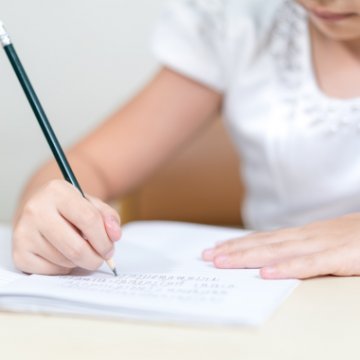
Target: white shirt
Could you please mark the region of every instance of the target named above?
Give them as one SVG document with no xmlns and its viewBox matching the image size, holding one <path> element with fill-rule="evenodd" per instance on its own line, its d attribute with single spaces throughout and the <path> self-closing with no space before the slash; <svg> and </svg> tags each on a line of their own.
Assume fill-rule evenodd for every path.
<svg viewBox="0 0 360 360">
<path fill-rule="evenodd" d="M 224 94 L 224 116 L 231 136 L 241 157 L 241 172 L 248 193 L 242 210 L 246 227 L 262 230 L 301 225 L 314 221 L 360 211 L 360 99 L 339 100 L 328 97 L 318 87 L 313 69 L 309 32 L 306 12 L 297 3 L 281 0 L 176 0 L 167 5 L 156 29 L 152 44 L 153 51 L 164 65 Z"/>
</svg>

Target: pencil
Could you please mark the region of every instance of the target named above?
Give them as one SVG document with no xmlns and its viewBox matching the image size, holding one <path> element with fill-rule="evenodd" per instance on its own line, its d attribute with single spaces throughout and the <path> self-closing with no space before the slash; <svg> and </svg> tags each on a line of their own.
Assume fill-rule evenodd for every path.
<svg viewBox="0 0 360 360">
<path fill-rule="evenodd" d="M 83 197 L 86 198 L 74 174 L 61 147 L 46 115 L 36 94 L 24 69 L 15 50 L 10 38 L 4 27 L 3 23 L 0 20 L 0 44 L 4 49 L 20 83 L 40 126 L 61 171 L 64 177 L 64 179 L 70 183 L 78 189 Z M 113 272 L 116 277 L 117 275 L 116 268 L 112 259 L 105 260 Z"/>
</svg>

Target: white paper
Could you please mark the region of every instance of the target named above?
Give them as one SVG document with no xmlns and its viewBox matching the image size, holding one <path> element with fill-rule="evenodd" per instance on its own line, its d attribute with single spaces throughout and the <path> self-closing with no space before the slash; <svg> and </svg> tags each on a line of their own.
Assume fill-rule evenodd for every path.
<svg viewBox="0 0 360 360">
<path fill-rule="evenodd" d="M 93 272 L 76 269 L 71 276 L 51 277 L 33 275 L 0 287 L 0 307 L 11 310 L 75 314 L 93 316 L 104 316 L 124 318 L 193 323 L 258 326 L 265 322 L 271 314 L 286 298 L 299 282 L 294 280 L 266 281 L 259 276 L 259 270 L 220 270 L 215 268 L 212 263 L 206 263 L 201 258 L 202 251 L 206 248 L 214 246 L 216 242 L 246 235 L 242 230 L 190 224 L 159 222 L 140 222 L 126 225 L 114 259 L 119 275 L 116 279 L 105 264 L 99 271 Z"/>
<path fill-rule="evenodd" d="M 13 272 L 5 270 L 0 268 L 0 287 L 4 285 L 6 285 L 16 280 L 18 280 L 24 277 L 25 277 L 25 275 L 23 276 Z"/>
</svg>

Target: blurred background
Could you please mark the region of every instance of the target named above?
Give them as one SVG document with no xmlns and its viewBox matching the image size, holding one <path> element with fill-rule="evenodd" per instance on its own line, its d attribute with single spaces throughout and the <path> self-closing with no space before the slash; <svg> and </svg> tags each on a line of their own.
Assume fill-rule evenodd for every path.
<svg viewBox="0 0 360 360">
<path fill-rule="evenodd" d="M 60 1 L 36 0 L 0 0 L 0 17 L 9 32 L 21 60 L 63 147 L 67 148 L 89 132 L 140 89 L 156 72 L 158 65 L 149 50 L 149 41 L 153 27 L 166 0 L 64 0 Z M 4 52 L 0 51 L 0 222 L 10 221 L 23 187 L 35 169 L 51 156 L 48 146 Z"/>
</svg>

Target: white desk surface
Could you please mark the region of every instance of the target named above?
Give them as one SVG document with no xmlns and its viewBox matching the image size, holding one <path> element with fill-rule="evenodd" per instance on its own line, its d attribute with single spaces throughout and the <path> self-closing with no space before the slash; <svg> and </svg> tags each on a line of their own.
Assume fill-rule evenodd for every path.
<svg viewBox="0 0 360 360">
<path fill-rule="evenodd" d="M 118 359 L 131 360 L 136 359 L 153 360 L 213 360 L 230 360 L 234 359 L 249 360 L 343 360 L 360 359 L 360 278 L 343 278 L 327 277 L 302 282 L 300 285 L 266 325 L 259 329 L 251 330 L 235 328 L 215 328 L 169 325 L 157 325 L 141 323 L 48 316 L 0 313 L 0 360 L 27 360 Z"/>
</svg>

